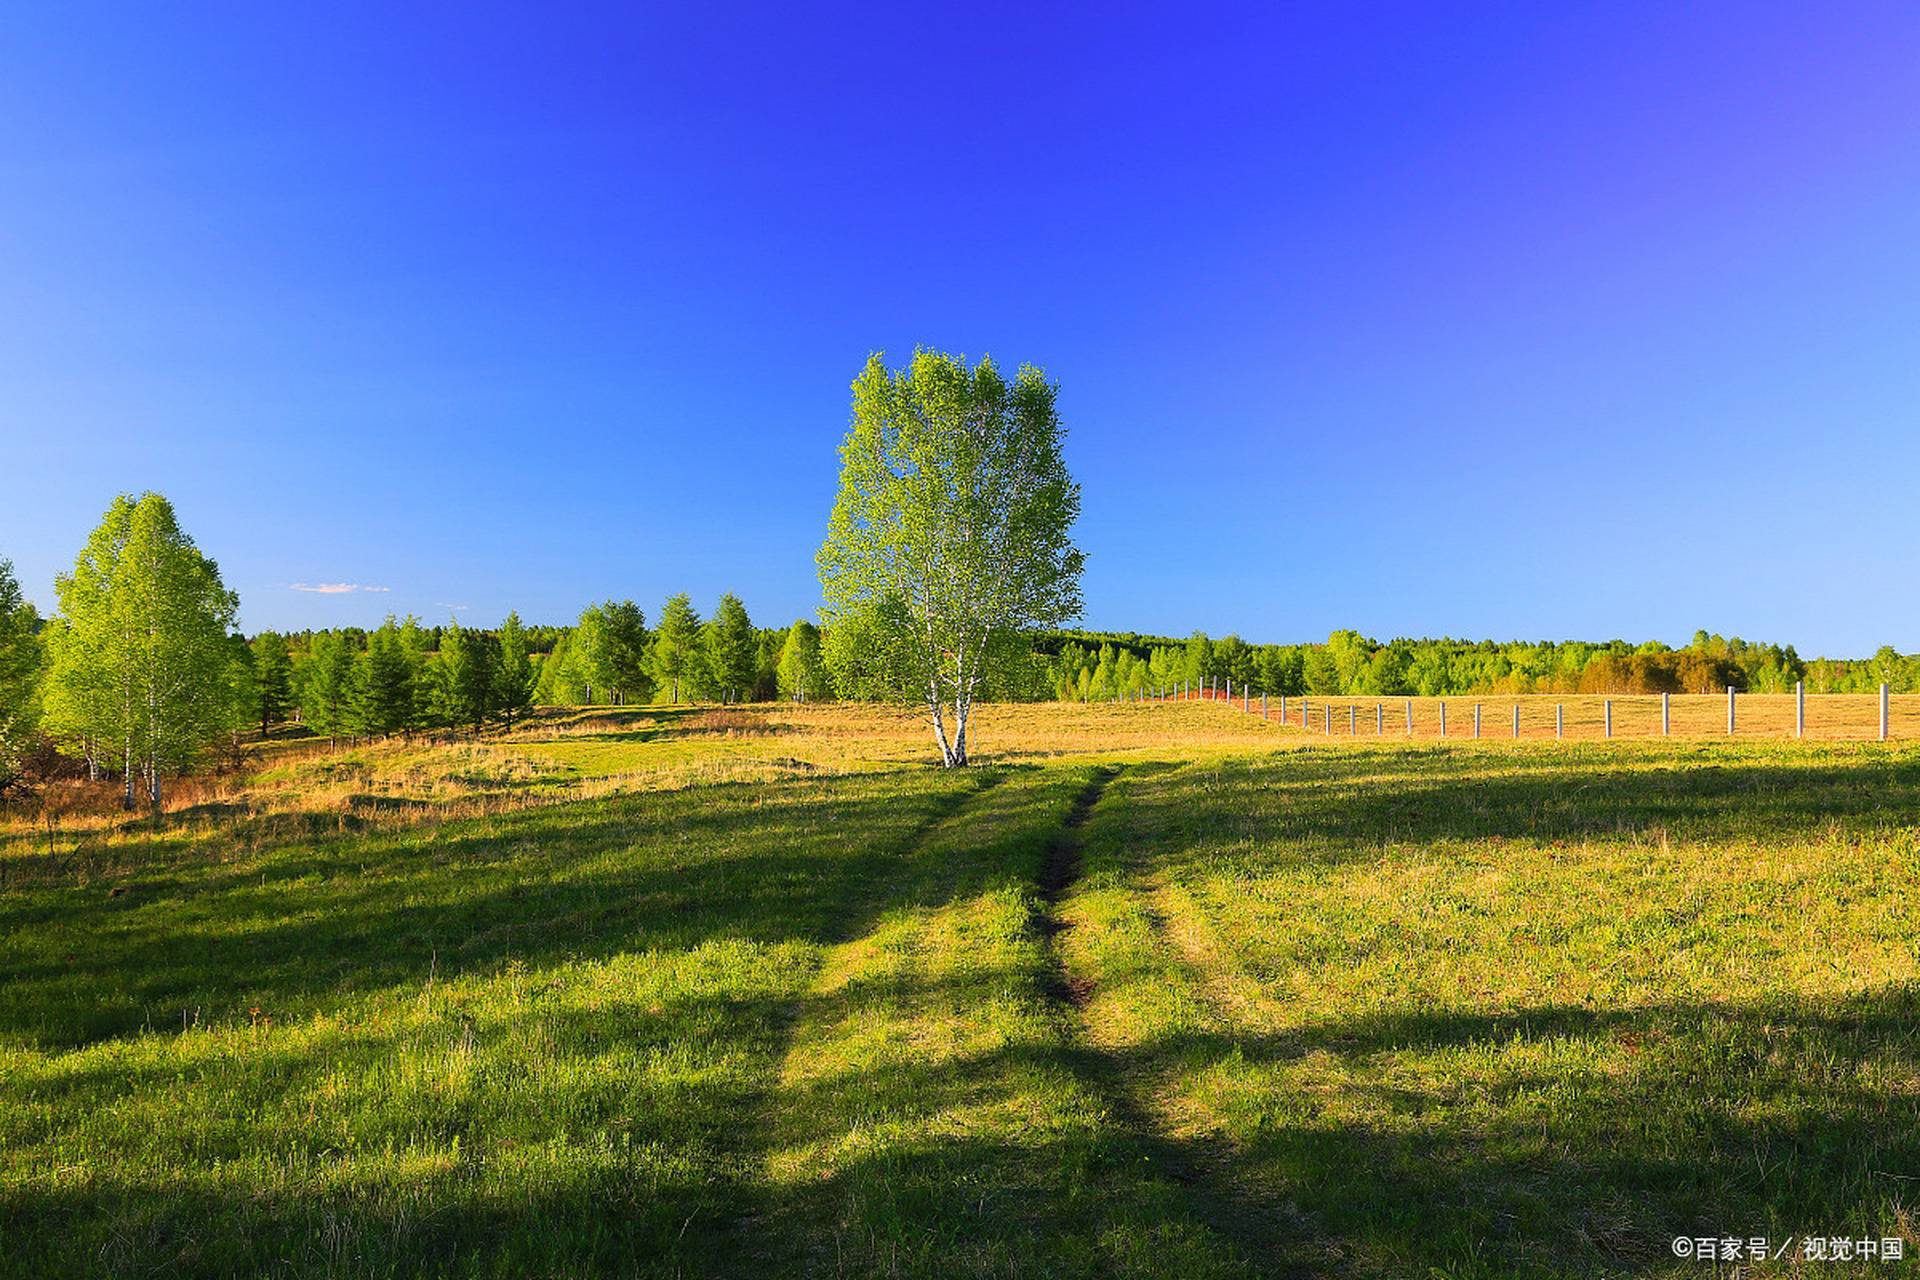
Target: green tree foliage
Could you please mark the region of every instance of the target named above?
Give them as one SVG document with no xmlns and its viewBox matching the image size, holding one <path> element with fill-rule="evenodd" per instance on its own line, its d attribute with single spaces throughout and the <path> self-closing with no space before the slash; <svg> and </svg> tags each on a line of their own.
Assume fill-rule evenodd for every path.
<svg viewBox="0 0 1920 1280">
<path fill-rule="evenodd" d="M 117 498 L 69 573 L 56 580 L 65 625 L 51 676 L 58 689 L 56 723 L 67 738 L 86 744 L 91 757 L 105 744 L 125 769 L 127 807 L 135 807 L 136 777 L 145 777 L 150 803 L 160 806 L 164 776 L 185 766 L 231 723 L 228 632 L 239 602 L 221 583 L 216 565 L 198 552 L 165 499 L 149 492 L 136 501 L 126 494 Z"/>
<path fill-rule="evenodd" d="M 22 595 L 10 561 L 0 557 L 0 798 L 8 794 L 21 780 L 22 768 L 39 728 L 39 674 L 42 652 L 37 636 L 39 619 Z"/>
<path fill-rule="evenodd" d="M 450 623 L 443 632 L 437 668 L 437 703 L 440 721 L 451 726 L 467 725 L 477 734 L 494 712 L 495 671 L 499 662 L 498 640 L 485 632 L 461 628 L 457 623 Z"/>
<path fill-rule="evenodd" d="M 272 726 L 283 722 L 293 706 L 292 661 L 285 638 L 268 630 L 256 636 L 252 643 L 258 687 L 258 708 L 262 737 L 266 736 Z"/>
<path fill-rule="evenodd" d="M 670 703 L 679 704 L 684 684 L 704 682 L 705 669 L 701 618 L 691 605 L 689 596 L 683 592 L 670 597 L 665 604 L 650 652 L 651 673 L 657 685 L 667 693 Z"/>
<path fill-rule="evenodd" d="M 750 693 L 754 684 L 758 653 L 757 637 L 745 607 L 736 596 L 729 592 L 722 595 L 715 613 L 705 625 L 703 636 L 704 656 L 712 685 L 727 701 L 736 701 Z"/>
<path fill-rule="evenodd" d="M 418 655 L 390 614 L 382 626 L 370 635 L 361 673 L 355 688 L 356 727 L 364 733 L 390 736 L 396 733 L 410 735 L 419 718 L 418 700 L 421 669 Z"/>
<path fill-rule="evenodd" d="M 528 637 L 516 612 L 510 612 L 502 626 L 499 636 L 500 660 L 495 672 L 495 705 L 510 731 L 517 716 L 522 716 L 532 707 L 536 676 L 530 656 Z"/>
<path fill-rule="evenodd" d="M 350 635 L 326 632 L 312 636 L 309 658 L 301 667 L 301 709 L 303 721 L 315 732 L 334 738 L 353 729 L 356 699 L 355 664 L 358 649 Z"/>
<path fill-rule="evenodd" d="M 612 706 L 647 698 L 651 688 L 647 661 L 648 639 L 643 613 L 630 599 L 616 604 L 610 600 L 584 610 L 573 634 L 569 655 L 585 685 L 587 703 L 593 701 L 595 689 Z"/>
<path fill-rule="evenodd" d="M 905 369 L 891 372 L 876 353 L 854 384 L 853 423 L 842 449 L 840 486 L 818 562 L 826 601 L 828 662 L 851 679 L 925 706 L 944 765 L 966 764 L 968 719 L 977 688 L 1002 661 L 1030 664 L 1031 647 L 1018 633 L 1077 617 L 1081 607 L 1079 578 L 1084 558 L 1068 537 L 1080 500 L 1061 455 L 1064 432 L 1055 410 L 1057 391 L 1036 369 L 1023 366 L 1010 385 L 987 358 L 969 370 L 964 360 L 922 349 Z M 858 636 L 868 645 L 860 651 L 834 637 L 844 631 Z"/>
<path fill-rule="evenodd" d="M 780 696 L 798 703 L 821 700 L 823 670 L 820 630 L 806 620 L 797 620 L 789 630 L 780 655 L 778 671 Z"/>
</svg>

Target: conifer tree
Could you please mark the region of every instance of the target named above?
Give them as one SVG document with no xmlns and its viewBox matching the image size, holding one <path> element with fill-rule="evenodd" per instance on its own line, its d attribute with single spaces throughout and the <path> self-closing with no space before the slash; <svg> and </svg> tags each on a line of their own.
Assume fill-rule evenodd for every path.
<svg viewBox="0 0 1920 1280">
<path fill-rule="evenodd" d="M 292 704 L 292 664 L 285 638 L 272 631 L 266 631 L 257 636 L 252 644 L 258 686 L 260 726 L 263 739 L 274 724 L 284 721 Z"/>
<path fill-rule="evenodd" d="M 510 612 L 502 626 L 499 638 L 500 660 L 495 672 L 494 702 L 500 714 L 504 717 L 507 729 L 511 730 L 516 716 L 523 715 L 532 705 L 536 676 L 530 656 L 524 628 L 516 612 Z"/>
<path fill-rule="evenodd" d="M 456 623 L 450 623 L 443 633 L 439 663 L 439 690 L 442 718 L 451 725 L 467 724 L 477 734 L 494 711 L 495 670 L 499 651 L 497 642 L 484 632 L 462 628 Z"/>
<path fill-rule="evenodd" d="M 39 726 L 38 678 L 42 653 L 36 636 L 37 618 L 32 607 L 23 599 L 10 561 L 0 557 L 0 796 L 4 796 L 20 778 L 22 765 Z"/>
<path fill-rule="evenodd" d="M 701 621 L 685 592 L 670 597 L 665 604 L 651 650 L 651 667 L 656 684 L 668 691 L 670 702 L 678 704 L 684 683 L 695 682 L 703 671 Z"/>
<path fill-rule="evenodd" d="M 357 690 L 359 726 L 367 733 L 388 736 L 398 733 L 410 735 L 416 720 L 416 668 L 408 643 L 390 614 L 382 626 L 370 636 L 364 662 L 364 674 Z"/>
<path fill-rule="evenodd" d="M 736 700 L 752 689 L 757 654 L 756 637 L 748 614 L 740 600 L 729 591 L 721 597 L 715 614 L 704 628 L 705 659 L 713 686 L 729 700 Z"/>
</svg>

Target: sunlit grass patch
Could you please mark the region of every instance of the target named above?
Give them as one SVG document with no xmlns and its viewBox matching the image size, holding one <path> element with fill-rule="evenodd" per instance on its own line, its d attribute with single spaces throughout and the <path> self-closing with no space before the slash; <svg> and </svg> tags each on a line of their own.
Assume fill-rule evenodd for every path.
<svg viewBox="0 0 1920 1280">
<path fill-rule="evenodd" d="M 1237 1179 L 1284 1204 L 1362 1273 L 1691 1274 L 1666 1248 L 1673 1235 L 1903 1234 L 1912 1209 L 1896 1173 L 1920 1160 L 1920 1027 L 1915 1018 L 1920 929 L 1910 907 L 1920 769 L 1904 751 L 1772 746 L 1761 749 L 1308 752 L 1143 770 L 1117 784 L 1090 831 L 1088 874 L 1068 946 L 1096 985 L 1091 1030 L 1110 1051 L 1132 1057 L 1170 1131 L 1229 1143 Z"/>
</svg>

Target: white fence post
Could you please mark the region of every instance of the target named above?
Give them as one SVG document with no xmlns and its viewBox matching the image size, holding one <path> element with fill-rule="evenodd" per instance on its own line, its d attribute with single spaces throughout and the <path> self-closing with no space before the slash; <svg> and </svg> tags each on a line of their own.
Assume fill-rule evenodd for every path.
<svg viewBox="0 0 1920 1280">
<path fill-rule="evenodd" d="M 1521 715 L 1519 702 L 1518 704 L 1517 700 L 1512 709 L 1513 715 L 1513 739 L 1520 739 L 1520 725 Z"/>
<path fill-rule="evenodd" d="M 1727 688 L 1727 731 L 1730 737 L 1736 732 L 1735 687 L 1730 684 Z"/>
<path fill-rule="evenodd" d="M 1332 731 L 1332 722 L 1331 718 L 1332 706 L 1330 702 L 1325 705 L 1324 712 L 1324 732 L 1331 737 Z"/>
<path fill-rule="evenodd" d="M 1670 693 L 1661 692 L 1662 736 L 1670 736 L 1671 731 L 1670 724 Z"/>
<path fill-rule="evenodd" d="M 1556 704 L 1556 738 L 1564 738 L 1564 704 Z"/>
<path fill-rule="evenodd" d="M 1439 702 L 1439 721 L 1440 737 L 1444 738 L 1446 735 L 1446 706 L 1444 701 Z"/>
<path fill-rule="evenodd" d="M 1482 704 L 1476 703 L 1474 706 L 1474 727 L 1473 736 L 1477 739 L 1481 736 Z"/>
<path fill-rule="evenodd" d="M 1603 702 L 1604 714 L 1604 735 L 1607 739 L 1612 737 L 1612 705 L 1610 699 Z"/>
<path fill-rule="evenodd" d="M 1408 736 L 1412 736 L 1413 732 L 1413 727 L 1412 704 L 1410 699 L 1405 701 L 1406 725 L 1406 731 Z"/>
</svg>

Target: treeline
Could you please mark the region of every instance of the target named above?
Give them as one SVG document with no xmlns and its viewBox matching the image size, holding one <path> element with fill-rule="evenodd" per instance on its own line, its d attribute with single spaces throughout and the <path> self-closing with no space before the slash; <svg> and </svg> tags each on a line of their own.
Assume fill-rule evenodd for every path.
<svg viewBox="0 0 1920 1280">
<path fill-rule="evenodd" d="M 1732 686 L 1746 692 L 1789 692 L 1803 679 L 1810 693 L 1873 693 L 1883 681 L 1898 693 L 1920 689 L 1920 658 L 1901 656 L 1889 645 L 1867 660 L 1803 662 L 1794 649 L 1697 632 L 1689 646 L 1677 650 L 1659 642 L 1475 642 L 1451 639 L 1397 639 L 1384 643 L 1345 629 L 1333 633 L 1324 644 L 1252 645 L 1231 634 L 1216 641 L 1199 632 L 1184 641 L 1117 633 L 1051 633 L 1036 638 L 1036 649 L 1045 655 L 1053 697 L 1070 701 L 1098 701 L 1226 680 L 1274 696 L 1433 696 L 1540 693 L 1712 693 Z"/>
<path fill-rule="evenodd" d="M 0 795 L 66 761 L 80 761 L 90 775 L 124 777 L 129 808 L 140 790 L 158 806 L 164 778 L 191 768 L 215 746 L 238 752 L 248 729 L 265 736 L 289 722 L 335 738 L 513 725 L 534 706 L 635 705 L 705 701 L 819 701 L 883 696 L 855 632 L 828 637 L 805 619 L 775 630 L 755 626 L 742 602 L 729 592 L 704 619 L 683 592 L 666 600 L 653 626 L 632 600 L 592 605 L 570 626 L 525 626 L 514 613 L 494 630 L 389 618 L 381 627 L 240 636 L 232 630 L 238 602 L 157 494 L 118 497 L 69 572 L 56 579 L 60 613 L 44 621 L 21 594 L 9 563 L 0 558 Z M 1371 639 L 1346 629 L 1318 644 L 1252 645 L 1240 639 L 1059 631 L 1011 638 L 995 650 L 982 701 L 1102 700 L 1224 681 L 1270 694 L 1413 696 L 1520 693 L 1787 692 L 1800 680 L 1815 694 L 1920 690 L 1920 661 L 1885 646 L 1869 659 L 1802 661 L 1793 649 L 1700 632 L 1681 650 L 1658 644 Z"/>
<path fill-rule="evenodd" d="M 634 601 L 608 601 L 585 610 L 574 625 L 527 627 L 513 613 L 496 632 L 452 624 L 426 628 L 415 619 L 393 620 L 370 632 L 355 628 L 255 636 L 252 645 L 260 671 L 262 731 L 294 717 L 312 730 L 333 736 L 410 734 L 424 730 L 512 723 L 533 706 L 645 705 L 705 701 L 817 700 L 832 695 L 821 661 L 820 630 L 804 620 L 782 630 L 757 628 L 738 597 L 724 593 L 711 617 L 703 619 L 685 592 L 667 599 L 654 627 Z"/>
</svg>

